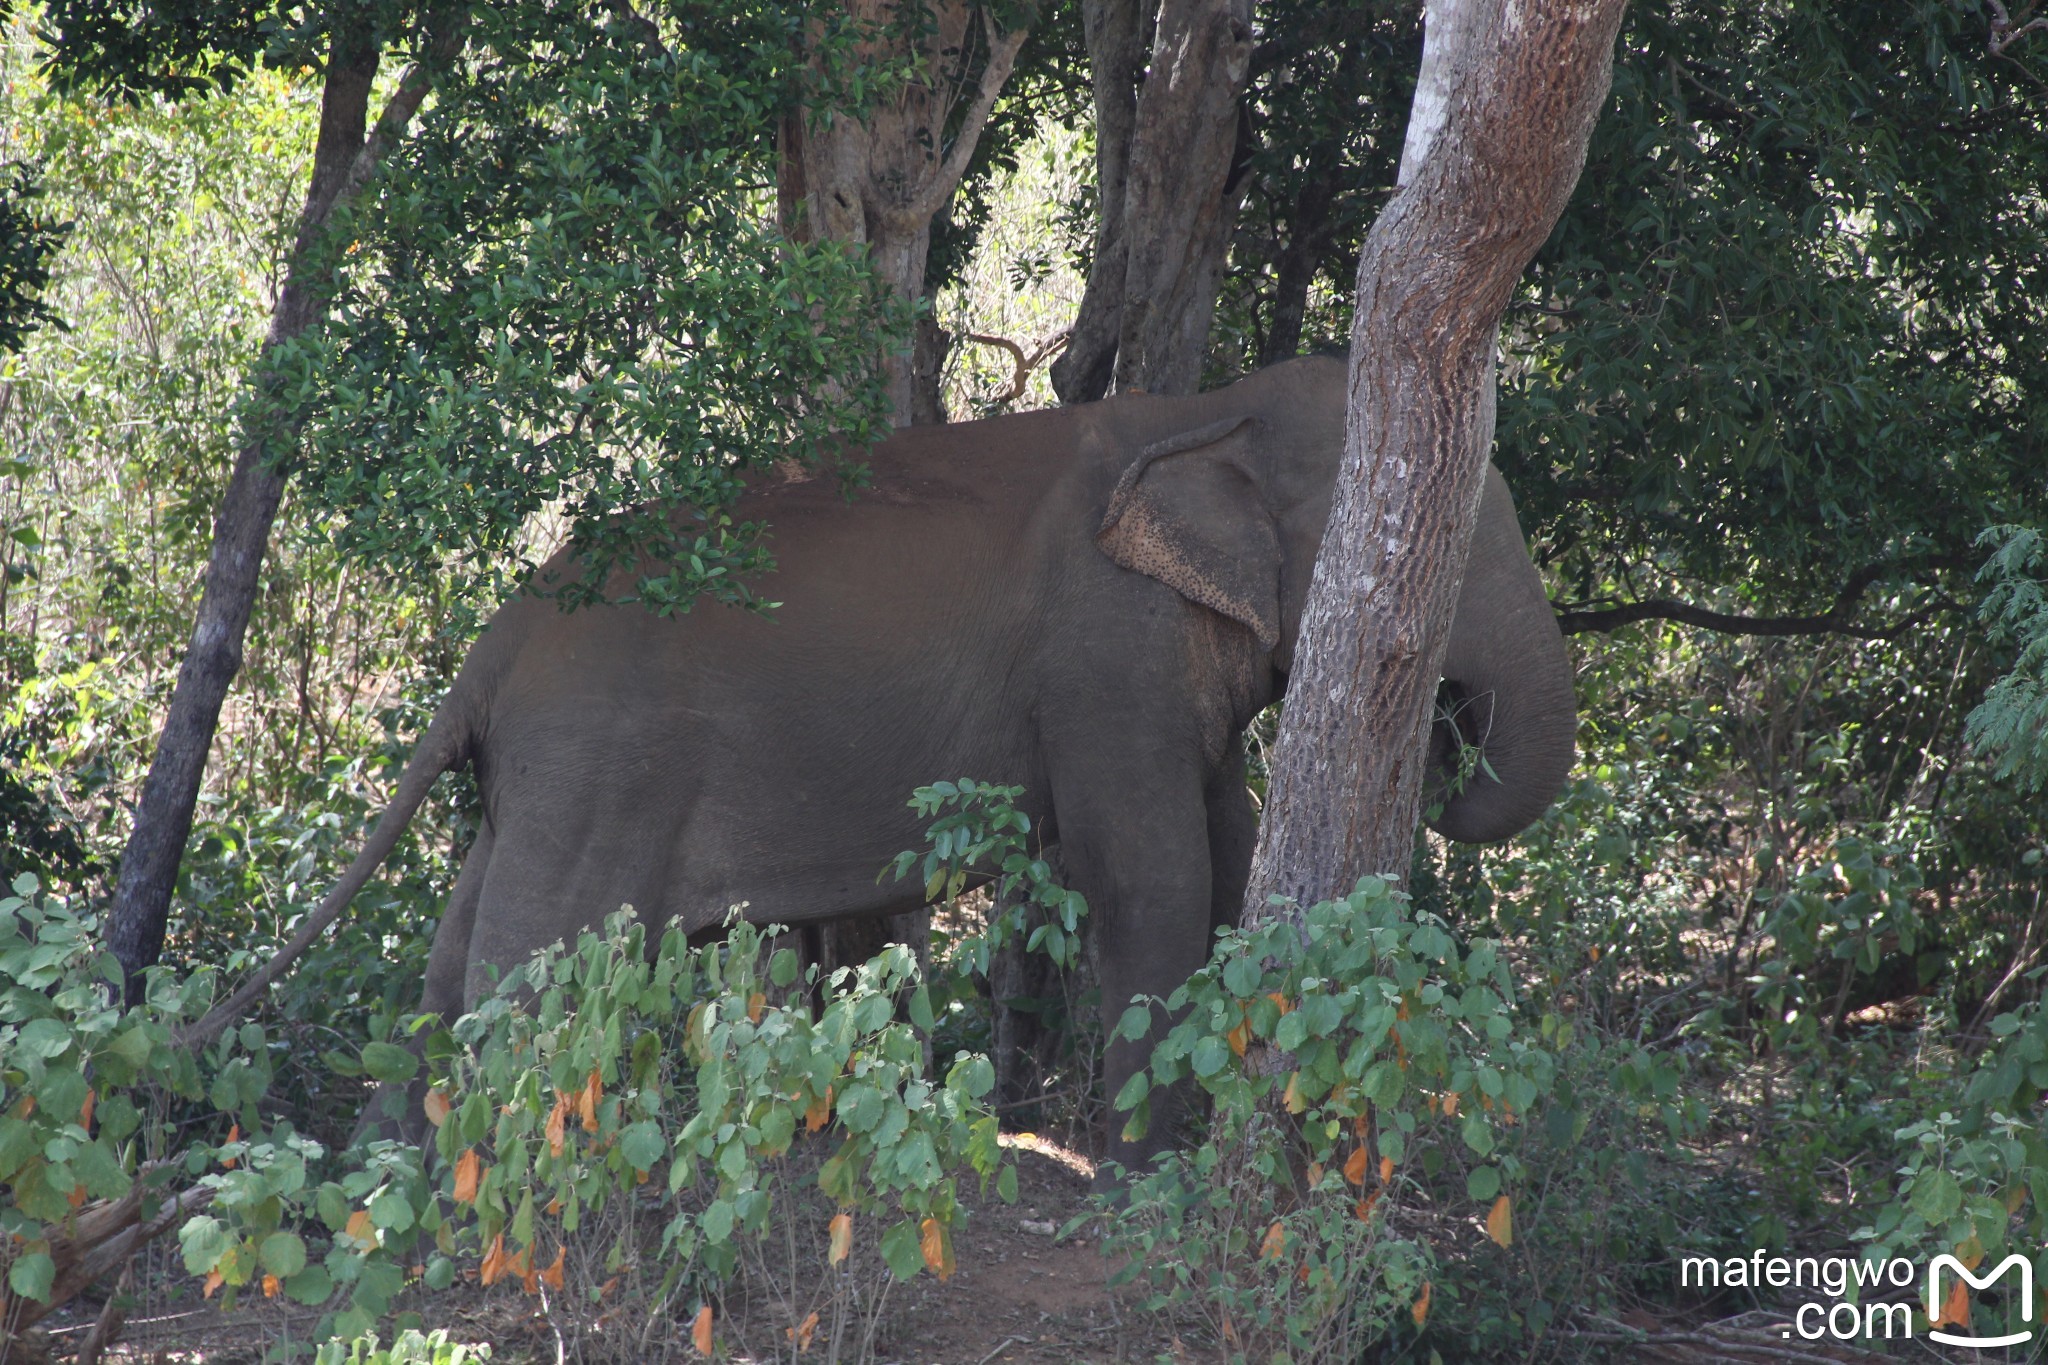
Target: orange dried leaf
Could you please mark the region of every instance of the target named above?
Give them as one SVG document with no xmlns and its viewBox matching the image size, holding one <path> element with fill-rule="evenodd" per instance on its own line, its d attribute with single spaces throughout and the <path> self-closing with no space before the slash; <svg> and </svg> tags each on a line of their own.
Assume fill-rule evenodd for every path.
<svg viewBox="0 0 2048 1365">
<path fill-rule="evenodd" d="M 1495 1201 L 1486 1219 L 1486 1232 L 1490 1239 L 1503 1248 L 1511 1246 L 1513 1238 L 1511 1199 L 1507 1194 L 1501 1194 Z"/>
<path fill-rule="evenodd" d="M 1366 1177 L 1369 1161 L 1367 1150 L 1363 1145 L 1355 1148 L 1343 1167 L 1343 1173 L 1347 1181 L 1355 1185 L 1363 1185 Z"/>
<path fill-rule="evenodd" d="M 1246 1054 L 1250 1033 L 1248 1020 L 1244 1020 L 1228 1032 L 1227 1040 L 1234 1054 L 1242 1059 Z"/>
<path fill-rule="evenodd" d="M 1380 1197 L 1380 1192 L 1376 1190 L 1369 1193 L 1355 1205 L 1355 1213 L 1360 1221 L 1368 1221 Z"/>
<path fill-rule="evenodd" d="M 537 1273 L 541 1282 L 558 1291 L 564 1287 L 565 1279 L 565 1268 L 566 1246 L 558 1246 L 557 1254 L 552 1263 Z"/>
<path fill-rule="evenodd" d="M 203 1289 L 203 1297 L 210 1298 L 214 1292 L 220 1288 L 224 1282 L 224 1277 L 217 1271 L 211 1271 L 205 1277 Z"/>
<path fill-rule="evenodd" d="M 597 1107 L 602 1095 L 602 1084 L 600 1071 L 594 1067 L 580 1095 L 578 1104 L 583 1128 L 587 1132 L 596 1132 L 598 1128 Z"/>
<path fill-rule="evenodd" d="M 1444 1116 L 1453 1118 L 1457 1116 L 1459 1105 L 1459 1095 L 1455 1092 L 1447 1092 L 1442 1096 L 1441 1109 Z"/>
<path fill-rule="evenodd" d="M 926 1217 L 920 1225 L 920 1248 L 925 1263 L 942 1282 L 950 1278 L 956 1267 L 953 1250 L 947 1229 L 934 1218 Z"/>
<path fill-rule="evenodd" d="M 493 1284 L 504 1272 L 507 1259 L 503 1247 L 503 1235 L 501 1231 L 495 1238 L 483 1257 L 479 1270 L 479 1278 L 482 1285 L 487 1287 Z"/>
<path fill-rule="evenodd" d="M 1267 997 L 1278 1007 L 1281 1016 L 1292 1012 L 1295 1007 L 1294 1003 L 1281 992 L 1270 992 Z"/>
<path fill-rule="evenodd" d="M 1411 1308 L 1411 1315 L 1416 1327 L 1421 1328 L 1425 1324 L 1429 1310 L 1432 1292 L 1432 1284 L 1426 1281 L 1423 1287 L 1421 1295 Z"/>
<path fill-rule="evenodd" d="M 545 1207 L 544 1212 L 549 1216 L 555 1216 L 560 1214 L 563 1208 L 563 1200 L 557 1195 Z"/>
<path fill-rule="evenodd" d="M 692 1344 L 698 1353 L 707 1357 L 711 1355 L 713 1347 L 713 1312 L 708 1304 L 701 1307 L 695 1318 L 692 1331 Z"/>
<path fill-rule="evenodd" d="M 1971 1310 L 1966 1281 L 1959 1277 L 1954 1282 L 1937 1318 L 1930 1325 L 1931 1329 L 1950 1325 L 1968 1326 L 1971 1319 Z"/>
<path fill-rule="evenodd" d="M 763 1013 L 766 1002 L 766 995 L 761 992 L 754 992 L 749 997 L 747 1004 L 747 1015 L 750 1022 L 758 1023 Z"/>
<path fill-rule="evenodd" d="M 344 1231 L 350 1237 L 362 1242 L 371 1243 L 375 1241 L 375 1234 L 371 1219 L 366 1210 L 359 1209 L 353 1212 L 348 1219 Z"/>
<path fill-rule="evenodd" d="M 437 1128 L 443 1125 L 452 1112 L 452 1104 L 446 1093 L 438 1087 L 428 1091 L 423 1102 L 423 1109 L 426 1117 L 433 1126 Z"/>
<path fill-rule="evenodd" d="M 453 1194 L 454 1201 L 459 1204 L 472 1203 L 476 1198 L 482 1171 L 482 1164 L 475 1148 L 465 1149 L 457 1161 Z"/>
<path fill-rule="evenodd" d="M 89 1088 L 82 1104 L 79 1122 L 81 1126 L 90 1129 L 96 1104 L 96 1090 Z"/>
<path fill-rule="evenodd" d="M 1278 1257 L 1284 1252 L 1286 1244 L 1286 1234 L 1283 1221 L 1275 1220 L 1268 1229 L 1262 1241 L 1259 1254 L 1261 1259 L 1273 1259 Z"/>
<path fill-rule="evenodd" d="M 81 1184 L 73 1186 L 72 1190 L 66 1195 L 66 1202 L 71 1208 L 76 1209 L 83 1205 L 87 1197 L 86 1188 Z"/>
<path fill-rule="evenodd" d="M 572 1097 L 566 1092 L 558 1090 L 556 1103 L 546 1123 L 544 1131 L 550 1154 L 559 1158 L 563 1152 L 567 1118 L 573 1106 Z"/>
<path fill-rule="evenodd" d="M 1391 1158 L 1383 1155 L 1379 1161 L 1379 1180 L 1381 1184 L 1389 1183 L 1395 1164 Z"/>
<path fill-rule="evenodd" d="M 786 1330 L 786 1335 L 795 1342 L 799 1353 L 807 1353 L 814 1338 L 820 1322 L 820 1314 L 814 1310 L 797 1326 Z"/>
<path fill-rule="evenodd" d="M 276 1275 L 267 1273 L 263 1277 L 261 1283 L 262 1292 L 265 1298 L 274 1298 L 281 1287 L 281 1283 Z"/>
<path fill-rule="evenodd" d="M 829 1248 L 828 1259 L 830 1264 L 836 1265 L 846 1260 L 851 1251 L 852 1221 L 850 1214 L 842 1212 L 835 1215 L 829 1222 Z"/>
<path fill-rule="evenodd" d="M 506 1266 L 507 1273 L 515 1275 L 520 1279 L 523 1291 L 531 1295 L 538 1292 L 538 1276 L 533 1266 L 533 1246 L 529 1245 L 516 1256 L 508 1259 Z"/>
<path fill-rule="evenodd" d="M 833 1100 L 834 1086 L 828 1085 L 822 1095 L 813 1101 L 807 1109 L 805 1115 L 806 1132 L 816 1132 L 822 1128 L 829 1119 Z"/>
</svg>

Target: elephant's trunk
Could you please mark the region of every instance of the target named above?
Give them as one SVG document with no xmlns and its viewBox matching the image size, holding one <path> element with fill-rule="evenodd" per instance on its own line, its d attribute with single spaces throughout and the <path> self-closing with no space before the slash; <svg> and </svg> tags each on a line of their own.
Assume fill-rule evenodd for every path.
<svg viewBox="0 0 2048 1365">
<path fill-rule="evenodd" d="M 1538 819 L 1562 789 L 1573 763 L 1576 717 L 1571 659 L 1527 549 L 1504 481 L 1491 465 L 1445 662 L 1441 712 L 1433 728 L 1426 806 L 1443 805 L 1431 826 L 1450 839 L 1489 843 L 1511 837 Z M 1477 748 L 1485 763 L 1460 762 L 1462 749 Z M 1461 786 L 1451 791 L 1461 767 L 1470 769 Z"/>
</svg>

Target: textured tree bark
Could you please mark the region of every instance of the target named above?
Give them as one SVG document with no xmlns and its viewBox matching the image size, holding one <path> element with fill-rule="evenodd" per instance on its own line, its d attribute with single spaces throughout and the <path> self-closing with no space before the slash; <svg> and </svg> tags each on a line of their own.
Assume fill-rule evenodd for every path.
<svg viewBox="0 0 2048 1365">
<path fill-rule="evenodd" d="M 1099 227 L 1096 256 L 1067 350 L 1052 373 L 1056 391 L 1066 403 L 1099 399 L 1113 378 L 1116 389 L 1189 394 L 1197 389 L 1221 267 L 1243 187 L 1235 170 L 1241 103 L 1254 51 L 1250 0 L 1164 0 L 1158 7 L 1142 89 L 1132 102 L 1124 99 L 1144 12 L 1120 0 L 1102 0 L 1086 10 L 1098 116 Z M 1121 142 L 1126 118 L 1129 122 L 1128 151 Z"/>
<path fill-rule="evenodd" d="M 1057 395 L 1067 404 L 1095 401 L 1107 392 L 1114 370 L 1121 320 L 1127 255 L 1125 249 L 1125 191 L 1143 56 L 1150 43 L 1148 28 L 1157 10 L 1136 0 L 1084 0 L 1084 20 L 1096 114 L 1098 217 L 1095 244 L 1083 297 L 1065 349 L 1050 369 L 1050 378 Z"/>
<path fill-rule="evenodd" d="M 196 621 L 135 812 L 108 917 L 107 942 L 126 973 L 128 997 L 136 999 L 145 970 L 161 956 L 169 907 L 221 708 L 238 669 L 267 542 L 285 484 L 276 456 L 294 433 L 259 424 L 247 431 L 216 516 L 212 546 Z M 315 321 L 329 281 L 311 261 L 316 239 L 337 205 L 353 199 L 408 123 L 431 84 L 426 65 L 408 70 L 375 128 L 366 136 L 367 106 L 381 55 L 363 30 L 355 30 L 336 35 L 327 67 L 313 170 L 278 302 L 256 368 Z M 451 58 L 461 39 L 453 21 L 438 23 L 429 61 L 436 64 Z"/>
<path fill-rule="evenodd" d="M 1498 322 L 1521 273 L 1554 226 L 1582 170 L 1587 140 L 1609 86 L 1614 44 L 1625 0 L 1428 0 L 1423 62 L 1397 191 L 1369 234 L 1362 254 L 1352 342 L 1346 457 L 1306 605 L 1244 915 L 1249 924 L 1283 913 L 1268 903 L 1276 894 L 1302 905 L 1349 891 L 1361 875 L 1406 876 L 1424 777 L 1425 745 L 1454 605 L 1461 585 L 1493 429 Z"/>
<path fill-rule="evenodd" d="M 922 77 L 905 82 L 893 97 L 879 101 L 863 120 L 837 113 L 814 118 L 801 113 L 784 119 L 779 133 L 782 170 L 777 194 L 784 232 L 797 241 L 832 240 L 862 244 L 884 286 L 906 302 L 923 299 L 932 220 L 956 189 L 1029 30 L 998 33 L 987 11 L 970 0 L 932 0 L 926 10 L 927 22 L 913 41 L 898 22 L 905 0 L 847 0 L 846 11 L 876 33 L 865 54 L 876 63 L 915 59 Z M 938 418 L 934 356 L 944 356 L 937 336 L 921 333 L 911 353 L 886 357 L 890 396 L 897 425 Z M 944 144 L 978 32 L 987 38 L 986 62 L 949 147 Z"/>
</svg>

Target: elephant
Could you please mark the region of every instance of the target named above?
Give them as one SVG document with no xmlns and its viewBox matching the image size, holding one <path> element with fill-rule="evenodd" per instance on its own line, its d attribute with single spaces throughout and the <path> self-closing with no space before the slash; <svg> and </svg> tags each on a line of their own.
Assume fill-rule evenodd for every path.
<svg viewBox="0 0 2048 1365">
<path fill-rule="evenodd" d="M 867 452 L 872 482 L 849 501 L 837 479 L 783 475 L 751 487 L 734 515 L 771 526 L 776 608 L 767 614 L 705 606 L 669 618 L 617 603 L 567 611 L 532 595 L 502 606 L 471 650 L 362 852 L 329 899 L 345 905 L 389 849 L 438 774 L 468 763 L 480 787 L 483 818 L 431 947 L 421 1009 L 451 1018 L 489 989 L 492 974 L 630 904 L 649 922 L 712 932 L 738 903 L 752 922 L 795 926 L 915 908 L 921 887 L 877 876 L 894 853 L 922 844 L 909 792 L 945 776 L 1021 785 L 1036 832 L 1059 842 L 1070 882 L 1091 906 L 1104 1021 L 1115 1022 L 1134 995 L 1166 996 L 1206 959 L 1213 928 L 1237 920 L 1255 842 L 1255 814 L 1245 786 L 1243 731 L 1283 691 L 1345 441 L 1345 364 L 1308 357 L 1196 396 L 1120 395 L 1099 403 L 897 432 Z M 1438 767 L 1460 742 L 1482 746 L 1487 768 L 1443 799 L 1434 827 L 1456 840 L 1499 841 L 1526 827 L 1552 803 L 1573 761 L 1575 709 L 1571 663 L 1500 474 L 1490 466 L 1444 672 L 1456 705 L 1439 722 Z M 1107 1049 L 1105 1086 L 1114 1095 L 1148 1053 L 1126 1039 Z M 1113 1138 L 1110 1151 L 1127 1162 L 1150 1152 Z"/>
</svg>

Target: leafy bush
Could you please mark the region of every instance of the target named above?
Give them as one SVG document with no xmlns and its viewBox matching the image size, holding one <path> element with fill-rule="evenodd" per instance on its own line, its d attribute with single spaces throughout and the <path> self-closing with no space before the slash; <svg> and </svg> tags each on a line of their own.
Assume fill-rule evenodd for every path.
<svg viewBox="0 0 2048 1365">
<path fill-rule="evenodd" d="M 1392 1231 L 1391 1208 L 1455 1179 L 1496 1244 L 1511 1243 L 1514 1205 L 1527 1168 L 1499 1134 L 1525 1117 L 1553 1085 L 1555 1065 L 1550 1049 L 1516 1034 L 1509 967 L 1490 940 L 1460 945 L 1436 917 L 1414 912 L 1406 897 L 1369 877 L 1349 896 L 1249 931 L 1225 931 L 1209 963 L 1167 1000 L 1132 1004 L 1115 1032 L 1135 1040 L 1151 1031 L 1156 1011 L 1183 1015 L 1157 1039 L 1149 1069 L 1133 1076 L 1115 1103 L 1132 1114 L 1126 1136 L 1143 1134 L 1154 1091 L 1191 1079 L 1216 1106 L 1207 1143 L 1193 1152 L 1169 1153 L 1131 1185 L 1129 1209 L 1111 1221 L 1104 1254 L 1128 1260 L 1118 1280 L 1144 1279 L 1153 1311 L 1197 1310 L 1236 1359 L 1347 1359 L 1409 1320 L 1419 1328 L 1430 1316 L 1433 1251 L 1423 1240 Z"/>
</svg>

